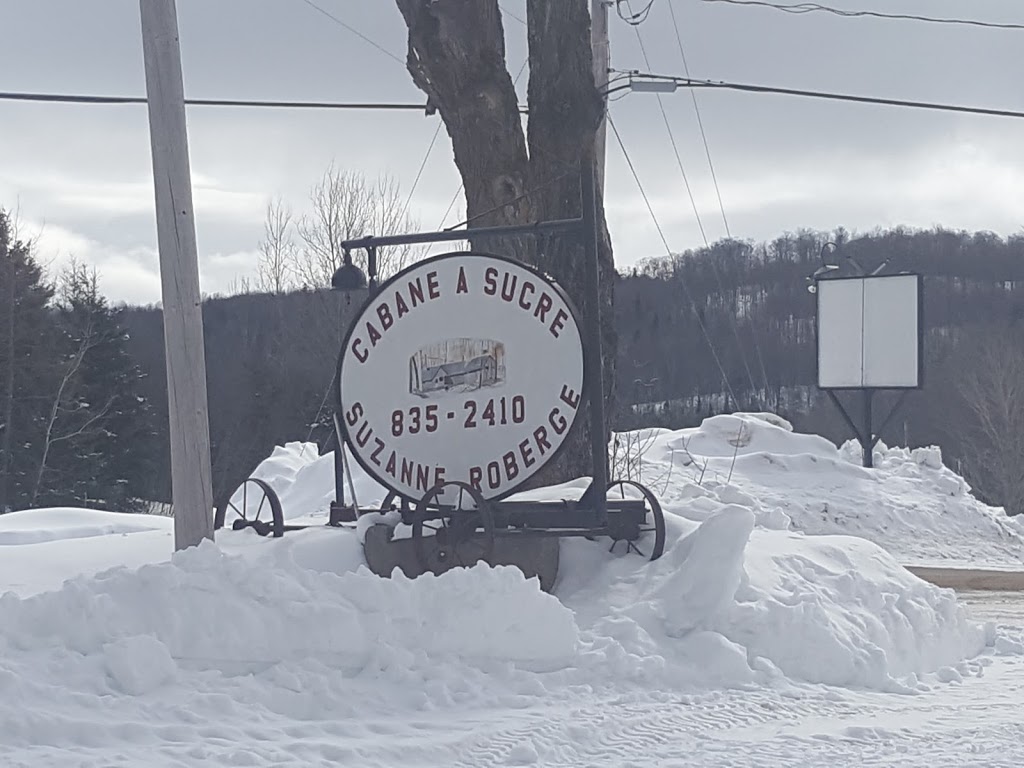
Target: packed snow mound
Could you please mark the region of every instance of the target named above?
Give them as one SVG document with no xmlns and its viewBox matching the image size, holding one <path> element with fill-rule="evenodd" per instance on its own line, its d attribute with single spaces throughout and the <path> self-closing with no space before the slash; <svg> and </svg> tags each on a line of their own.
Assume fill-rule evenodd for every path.
<svg viewBox="0 0 1024 768">
<path fill-rule="evenodd" d="M 47 669 L 91 692 L 142 695 L 178 681 L 182 669 L 236 674 L 273 669 L 283 664 L 320 664 L 357 676 L 381 667 L 415 675 L 438 663 L 468 670 L 511 664 L 524 673 L 548 675 L 535 684 L 558 687 L 593 684 L 679 689 L 765 685 L 780 679 L 909 692 L 933 683 L 931 675 L 953 680 L 972 671 L 970 660 L 994 642 L 993 630 L 971 623 L 952 593 L 917 580 L 874 544 L 847 537 L 815 537 L 758 529 L 750 508 L 727 504 L 699 524 L 667 510 L 667 553 L 654 563 L 633 554 L 610 554 L 602 542 L 564 541 L 560 581 L 550 596 L 514 568 L 483 566 L 409 580 L 397 572 L 388 580 L 371 574 L 361 563 L 356 530 L 304 531 L 280 540 L 261 539 L 251 532 L 233 532 L 226 540 L 239 554 L 212 543 L 174 554 L 169 561 L 73 578 L 57 590 L 20 599 L 11 592 L 0 598 L 0 656 L 31 668 L 29 657 L 45 656 Z"/>
<path fill-rule="evenodd" d="M 0 646 L 16 652 L 57 649 L 118 664 L 112 675 L 129 694 L 143 692 L 173 676 L 174 662 L 220 669 L 224 664 L 269 665 L 312 657 L 346 669 L 362 669 L 377 658 L 414 666 L 429 657 L 470 661 L 511 661 L 548 668 L 566 665 L 575 653 L 578 632 L 571 611 L 512 567 L 463 569 L 441 577 L 381 579 L 364 568 L 341 576 L 299 567 L 283 547 L 274 561 L 257 563 L 225 553 L 209 542 L 174 555 L 170 562 L 143 566 L 136 571 L 120 568 L 67 582 L 60 590 L 22 599 L 9 593 L 0 598 Z"/>
<path fill-rule="evenodd" d="M 875 448 L 873 469 L 862 468 L 859 445 L 853 442 L 838 447 L 819 436 L 794 433 L 788 424 L 755 413 L 706 418 L 700 427 L 675 431 L 643 430 L 617 435 L 618 451 L 613 464 L 653 488 L 664 500 L 681 503 L 680 514 L 701 521 L 725 504 L 739 504 L 754 510 L 758 526 L 817 534 L 859 536 L 882 546 L 904 564 L 1014 569 L 1024 566 L 1024 528 L 1007 517 L 1001 509 L 987 506 L 971 495 L 967 482 L 943 464 L 939 448 Z"/>
<path fill-rule="evenodd" d="M 642 567 L 625 559 L 597 563 L 579 542 L 567 543 L 562 570 L 569 569 L 555 593 L 576 611 L 584 636 L 602 656 L 601 665 L 628 675 L 628 668 L 676 683 L 733 686 L 767 682 L 779 676 L 813 683 L 903 691 L 919 690 L 924 677 L 938 672 L 945 679 L 955 679 L 973 670 L 969 660 L 994 642 L 994 629 L 971 622 L 951 591 L 939 589 L 914 577 L 875 544 L 850 537 L 809 537 L 798 534 L 757 529 L 752 511 L 739 505 L 724 506 L 697 526 L 669 512 L 670 545 L 662 559 Z"/>
<path fill-rule="evenodd" d="M 0 546 L 34 544 L 69 539 L 136 533 L 151 531 L 167 531 L 173 528 L 172 518 L 147 515 L 134 515 L 78 508 L 48 508 L 27 510 L 0 515 Z"/>
</svg>

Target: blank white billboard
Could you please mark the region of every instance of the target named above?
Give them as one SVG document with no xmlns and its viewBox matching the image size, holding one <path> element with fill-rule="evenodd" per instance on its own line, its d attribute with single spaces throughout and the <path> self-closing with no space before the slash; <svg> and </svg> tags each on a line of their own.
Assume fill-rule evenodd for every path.
<svg viewBox="0 0 1024 768">
<path fill-rule="evenodd" d="M 866 388 L 917 388 L 920 384 L 921 329 L 920 324 L 920 278 L 917 274 L 820 280 L 817 284 L 818 324 L 817 328 L 818 386 L 823 389 Z"/>
</svg>

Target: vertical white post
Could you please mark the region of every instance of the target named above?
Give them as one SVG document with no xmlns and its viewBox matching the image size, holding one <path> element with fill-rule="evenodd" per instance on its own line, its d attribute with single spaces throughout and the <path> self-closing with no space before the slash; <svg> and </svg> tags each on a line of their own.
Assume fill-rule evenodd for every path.
<svg viewBox="0 0 1024 768">
<path fill-rule="evenodd" d="M 201 300 L 176 7 L 175 0 L 140 0 L 141 19 L 155 192 L 167 376 L 173 512 L 176 551 L 199 544 L 204 538 L 213 539 L 213 507 L 206 375 Z"/>
<path fill-rule="evenodd" d="M 596 87 L 603 93 L 607 90 L 608 72 L 610 64 L 608 0 L 591 0 L 591 40 L 593 55 L 593 74 Z M 603 198 L 605 171 L 606 139 L 607 118 L 603 116 L 596 133 L 594 151 L 597 181 L 597 195 Z M 603 109 L 607 109 L 608 98 L 603 96 Z"/>
</svg>

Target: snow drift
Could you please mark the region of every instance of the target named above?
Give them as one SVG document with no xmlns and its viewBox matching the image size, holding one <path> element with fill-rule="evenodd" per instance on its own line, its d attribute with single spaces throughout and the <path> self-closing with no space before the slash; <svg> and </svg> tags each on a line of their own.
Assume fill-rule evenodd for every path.
<svg viewBox="0 0 1024 768">
<path fill-rule="evenodd" d="M 878 445 L 874 454 L 875 469 L 862 468 L 859 445 L 851 441 L 838 448 L 820 436 L 796 434 L 785 420 L 771 414 L 739 414 L 708 417 L 700 427 L 676 431 L 644 430 L 618 435 L 620 463 L 671 502 L 679 502 L 677 512 L 694 520 L 701 520 L 720 502 L 740 504 L 755 509 L 758 525 L 815 534 L 855 535 L 880 545 L 905 565 L 935 565 L 1012 569 L 1024 566 L 1024 529 L 998 509 L 987 506 L 972 496 L 967 482 L 943 464 L 938 447 L 909 450 Z"/>
<path fill-rule="evenodd" d="M 667 514 L 666 554 L 653 564 L 633 554 L 609 554 L 606 541 L 565 540 L 554 596 L 512 568 L 456 570 L 439 577 L 378 579 L 364 568 L 358 530 L 313 528 L 270 541 L 247 531 L 220 531 L 217 542 L 171 556 L 169 520 L 71 510 L 34 512 L 0 518 L 0 551 L 28 553 L 52 572 L 42 584 L 24 584 L 2 567 L 0 590 L 16 589 L 0 598 L 0 690 L 42 692 L 59 682 L 94 695 L 141 696 L 201 675 L 284 675 L 285 687 L 305 686 L 324 668 L 341 675 L 330 698 L 383 669 L 428 701 L 457 685 L 468 702 L 485 689 L 504 696 L 509 686 L 568 692 L 575 686 L 671 690 L 804 683 L 908 692 L 977 672 L 973 658 L 992 646 L 1009 653 L 1015 645 L 996 642 L 994 628 L 972 623 L 952 593 L 914 578 L 891 554 L 933 552 L 946 545 L 925 540 L 956 531 L 956 523 L 966 521 L 956 545 L 984 547 L 992 554 L 1010 554 L 1019 541 L 993 510 L 977 503 L 934 451 L 880 450 L 880 469 L 867 472 L 822 438 L 794 434 L 783 420 L 762 413 L 709 419 L 695 431 L 647 430 L 618 438 L 639 452 L 622 467 L 657 490 Z M 318 457 L 314 446 L 296 443 L 280 447 L 255 472 L 279 492 L 287 518 L 315 523 L 325 518 L 333 487 L 332 457 Z M 385 492 L 353 465 L 356 490 L 362 505 L 377 503 Z M 580 480 L 522 495 L 555 500 L 580 494 L 587 483 Z M 446 669 L 441 687 L 429 682 L 431 670 Z M 962 544 L 963 530 L 978 536 L 980 543 Z M 805 535 L 852 530 L 864 536 Z M 51 584 L 60 570 L 68 582 Z M 835 512 L 822 518 L 821 504 Z"/>
</svg>

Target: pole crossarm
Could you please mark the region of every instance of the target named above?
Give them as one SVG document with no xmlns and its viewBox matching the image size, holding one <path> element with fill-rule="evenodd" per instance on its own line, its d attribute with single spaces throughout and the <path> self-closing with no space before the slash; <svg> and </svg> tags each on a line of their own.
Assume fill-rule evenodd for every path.
<svg viewBox="0 0 1024 768">
<path fill-rule="evenodd" d="M 572 218 L 537 222 L 532 224 L 460 229 L 387 236 L 370 236 L 342 241 L 339 246 L 344 250 L 348 250 L 443 242 L 452 242 L 488 236 L 536 235 L 582 231 L 584 224 L 584 218 Z"/>
</svg>

